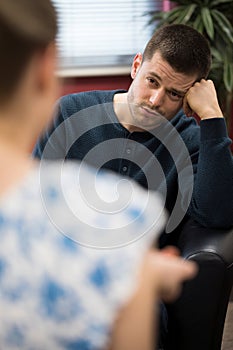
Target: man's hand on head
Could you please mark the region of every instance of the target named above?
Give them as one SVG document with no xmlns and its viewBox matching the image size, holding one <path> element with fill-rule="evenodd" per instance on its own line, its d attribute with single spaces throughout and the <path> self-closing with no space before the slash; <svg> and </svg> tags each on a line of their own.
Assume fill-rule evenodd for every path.
<svg viewBox="0 0 233 350">
<path fill-rule="evenodd" d="M 214 83 L 210 80 L 205 80 L 203 79 L 199 82 L 197 82 L 189 89 L 184 98 L 183 105 L 183 110 L 187 116 L 192 116 L 195 112 L 199 116 L 201 120 L 215 118 L 223 118 L 223 115 L 219 105 L 215 88 Z"/>
</svg>

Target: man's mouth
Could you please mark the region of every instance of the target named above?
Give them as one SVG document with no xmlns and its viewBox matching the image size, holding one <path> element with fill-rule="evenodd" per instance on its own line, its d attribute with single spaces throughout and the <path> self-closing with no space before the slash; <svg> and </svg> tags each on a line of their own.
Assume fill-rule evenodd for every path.
<svg viewBox="0 0 233 350">
<path fill-rule="evenodd" d="M 150 118 L 148 117 L 153 118 L 163 118 L 163 116 L 159 113 L 157 111 L 151 110 L 151 109 L 144 106 L 139 107 L 142 109 L 142 112 L 144 116 Z"/>
</svg>

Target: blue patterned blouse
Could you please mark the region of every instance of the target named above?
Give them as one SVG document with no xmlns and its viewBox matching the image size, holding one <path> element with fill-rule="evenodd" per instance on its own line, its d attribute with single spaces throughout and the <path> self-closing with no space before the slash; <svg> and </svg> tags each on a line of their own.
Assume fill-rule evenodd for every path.
<svg viewBox="0 0 233 350">
<path fill-rule="evenodd" d="M 76 163 L 42 162 L 40 166 L 36 166 L 21 182 L 1 197 L 0 204 L 0 350 L 44 350 L 105 349 L 108 344 L 113 324 L 122 305 L 127 302 L 136 287 L 138 267 L 145 252 L 155 239 L 164 223 L 163 203 L 152 193 L 146 192 L 133 182 L 105 172 L 100 173 L 91 168 Z"/>
</svg>

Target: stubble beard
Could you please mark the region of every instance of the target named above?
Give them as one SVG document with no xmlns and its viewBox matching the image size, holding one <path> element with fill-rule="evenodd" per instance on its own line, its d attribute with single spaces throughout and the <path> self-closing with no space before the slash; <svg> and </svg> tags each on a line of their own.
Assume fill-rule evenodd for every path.
<svg viewBox="0 0 233 350">
<path fill-rule="evenodd" d="M 134 96 L 132 92 L 127 96 L 127 101 L 130 114 L 131 118 L 131 124 L 136 127 L 141 129 L 150 130 L 157 127 L 161 125 L 162 123 L 166 118 L 163 113 L 162 113 L 157 109 L 152 109 L 149 105 L 144 102 L 137 102 L 139 103 L 134 102 Z M 151 120 L 148 118 L 146 118 L 140 110 L 142 108 L 146 108 L 148 111 L 152 113 Z"/>
</svg>

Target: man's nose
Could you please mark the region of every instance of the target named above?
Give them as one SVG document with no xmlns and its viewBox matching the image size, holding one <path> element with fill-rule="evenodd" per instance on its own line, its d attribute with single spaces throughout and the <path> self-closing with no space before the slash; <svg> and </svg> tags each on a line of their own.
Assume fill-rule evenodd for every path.
<svg viewBox="0 0 233 350">
<path fill-rule="evenodd" d="M 165 95 L 165 93 L 163 89 L 162 88 L 154 90 L 151 94 L 149 99 L 150 103 L 154 106 L 158 106 L 157 107 L 161 105 L 163 102 Z"/>
</svg>

